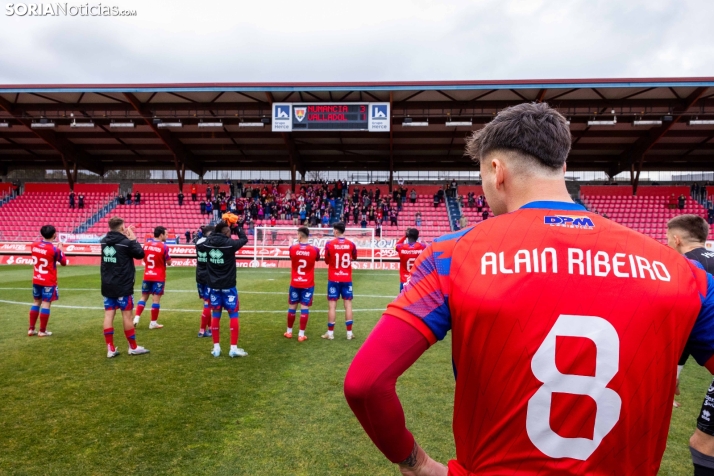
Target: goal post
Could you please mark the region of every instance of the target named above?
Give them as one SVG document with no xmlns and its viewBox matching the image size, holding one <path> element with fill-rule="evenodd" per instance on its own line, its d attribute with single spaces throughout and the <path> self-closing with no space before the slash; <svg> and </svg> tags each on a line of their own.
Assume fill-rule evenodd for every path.
<svg viewBox="0 0 714 476">
<path fill-rule="evenodd" d="M 249 246 L 253 244 L 253 261 L 255 266 L 261 266 L 263 260 L 289 259 L 288 249 L 297 242 L 297 226 L 258 226 L 253 229 L 253 235 L 249 237 Z M 371 262 L 370 267 L 374 268 L 376 244 L 374 228 L 346 228 L 343 236 L 356 244 L 358 251 L 358 260 Z M 326 243 L 335 238 L 332 227 L 324 228 L 309 228 L 310 232 L 308 239 L 309 243 L 323 250 Z"/>
</svg>

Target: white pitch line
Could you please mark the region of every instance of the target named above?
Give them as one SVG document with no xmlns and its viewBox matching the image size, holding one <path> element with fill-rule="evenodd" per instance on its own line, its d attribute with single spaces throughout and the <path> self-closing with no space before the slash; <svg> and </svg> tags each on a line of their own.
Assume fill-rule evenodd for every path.
<svg viewBox="0 0 714 476">
<path fill-rule="evenodd" d="M 240 291 L 239 289 L 238 294 L 277 295 L 286 295 L 288 292 L 272 292 L 250 291 Z M 73 291 L 90 291 L 99 292 L 101 288 L 66 288 L 62 287 L 58 289 L 60 292 Z M 368 295 L 354 294 L 353 297 L 378 298 L 387 298 L 392 299 L 396 298 L 396 295 Z M 196 293 L 196 289 L 190 290 L 186 290 L 166 289 L 164 293 Z M 0 287 L 0 290 L 22 290 L 29 291 L 33 288 L 15 287 Z M 141 294 L 141 292 L 137 292 L 133 294 Z"/>
<path fill-rule="evenodd" d="M 53 303 L 52 308 L 80 309 L 89 310 L 104 310 L 104 307 L 80 306 L 62 305 Z M 277 313 L 283 314 L 287 311 L 284 309 L 279 310 L 238 310 L 242 314 L 256 314 L 260 313 L 264 314 Z M 179 309 L 161 308 L 162 311 L 169 312 L 181 312 L 200 313 L 203 309 Z M 0 303 L 28 306 L 34 305 L 33 303 L 4 300 L 0 300 Z M 384 312 L 386 308 L 376 308 L 374 309 L 353 309 L 353 312 L 370 312 L 377 311 Z M 310 309 L 310 313 L 327 313 L 327 310 L 318 310 Z"/>
</svg>

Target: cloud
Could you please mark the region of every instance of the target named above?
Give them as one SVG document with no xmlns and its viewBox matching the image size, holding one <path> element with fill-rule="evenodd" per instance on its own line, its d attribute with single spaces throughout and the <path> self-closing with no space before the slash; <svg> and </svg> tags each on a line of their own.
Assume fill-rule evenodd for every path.
<svg viewBox="0 0 714 476">
<path fill-rule="evenodd" d="M 4 7 L 0 12 L 0 83 L 114 83 L 297 81 L 532 79 L 548 78 L 714 76 L 714 30 L 706 23 L 714 7 L 706 0 L 552 1 L 541 0 L 421 1 L 390 0 L 353 2 L 301 1 L 269 1 L 257 2 L 214 0 L 209 2 L 104 0 L 102 4 L 137 10 L 137 17 L 28 17 L 6 16 Z"/>
</svg>

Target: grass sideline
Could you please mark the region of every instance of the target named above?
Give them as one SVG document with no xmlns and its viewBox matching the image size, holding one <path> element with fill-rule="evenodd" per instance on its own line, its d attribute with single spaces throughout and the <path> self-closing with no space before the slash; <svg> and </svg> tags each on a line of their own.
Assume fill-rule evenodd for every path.
<svg viewBox="0 0 714 476">
<path fill-rule="evenodd" d="M 91 309 L 53 308 L 49 327 L 56 335 L 43 339 L 26 337 L 28 306 L 0 302 L 0 429 L 0 474 L 45 475 L 88 474 L 178 474 L 392 475 L 398 473 L 371 444 L 347 406 L 342 393 L 342 381 L 351 359 L 399 287 L 396 272 L 354 271 L 355 341 L 346 341 L 339 314 L 335 342 L 319 339 L 326 327 L 325 270 L 318 270 L 316 294 L 305 343 L 283 338 L 289 271 L 264 269 L 238 270 L 238 286 L 242 310 L 240 345 L 251 355 L 243 360 L 227 358 L 227 318 L 223 323 L 223 357 L 216 359 L 211 356 L 212 340 L 196 338 L 201 305 L 195 293 L 194 269 L 170 267 L 160 320 L 166 328 L 149 332 L 147 309 L 137 334 L 138 343 L 152 350 L 148 356 L 129 357 L 118 317 L 116 339 L 122 356 L 106 360 L 102 331 L 102 304 L 97 267 L 72 267 L 60 269 L 60 305 Z M 450 424 L 454 385 L 448 337 L 428 351 L 400 380 L 397 388 L 404 405 L 410 430 L 433 457 L 444 462 L 455 456 Z M 690 361 L 682 373 L 682 408 L 674 410 L 669 439 L 660 475 L 691 475 L 688 440 L 710 378 L 708 372 Z M 31 267 L 3 267 L 0 273 L 0 301 L 31 302 Z"/>
</svg>

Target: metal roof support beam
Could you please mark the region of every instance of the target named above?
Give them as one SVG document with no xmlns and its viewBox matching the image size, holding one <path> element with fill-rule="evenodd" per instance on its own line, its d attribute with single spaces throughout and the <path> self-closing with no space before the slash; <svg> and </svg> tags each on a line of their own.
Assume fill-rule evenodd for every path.
<svg viewBox="0 0 714 476">
<path fill-rule="evenodd" d="M 46 130 L 42 131 L 32 129 L 30 120 L 19 117 L 13 112 L 13 104 L 1 97 L 0 98 L 0 109 L 4 110 L 29 130 L 37 137 L 41 139 L 60 154 L 61 154 L 64 160 L 70 160 L 80 165 L 84 168 L 99 175 L 103 175 L 104 171 L 102 167 L 98 167 L 93 164 L 97 163 L 86 153 L 76 148 L 74 144 L 64 137 L 59 135 L 53 131 Z"/>
<path fill-rule="evenodd" d="M 393 190 L 393 181 L 394 167 L 393 144 L 393 129 L 390 125 L 389 140 L 389 159 L 390 163 L 389 186 L 389 192 L 391 193 Z M 392 112 L 393 102 L 393 93 L 391 90 L 389 95 L 390 103 L 390 116 Z"/>
<path fill-rule="evenodd" d="M 123 94 L 138 114 L 139 113 L 146 123 L 165 145 L 169 151 L 173 154 L 175 167 L 179 178 L 179 189 L 181 190 L 183 186 L 183 181 L 182 170 L 187 166 L 201 177 L 203 174 L 203 166 L 190 151 L 187 150 L 180 141 L 173 136 L 170 132 L 161 130 L 153 122 L 153 116 L 146 106 L 147 105 L 142 103 L 131 93 L 123 93 Z"/>
<path fill-rule="evenodd" d="M 688 97 L 681 101 L 679 106 L 673 112 L 672 121 L 668 122 L 657 128 L 652 129 L 644 136 L 635 142 L 633 146 L 622 154 L 623 159 L 629 159 L 633 164 L 635 159 L 639 161 L 638 169 L 641 170 L 644 159 L 644 155 L 677 123 L 681 120 L 686 112 L 695 105 L 708 89 L 707 87 L 698 87 Z M 637 185 L 633 179 L 633 194 L 636 193 Z"/>
</svg>

